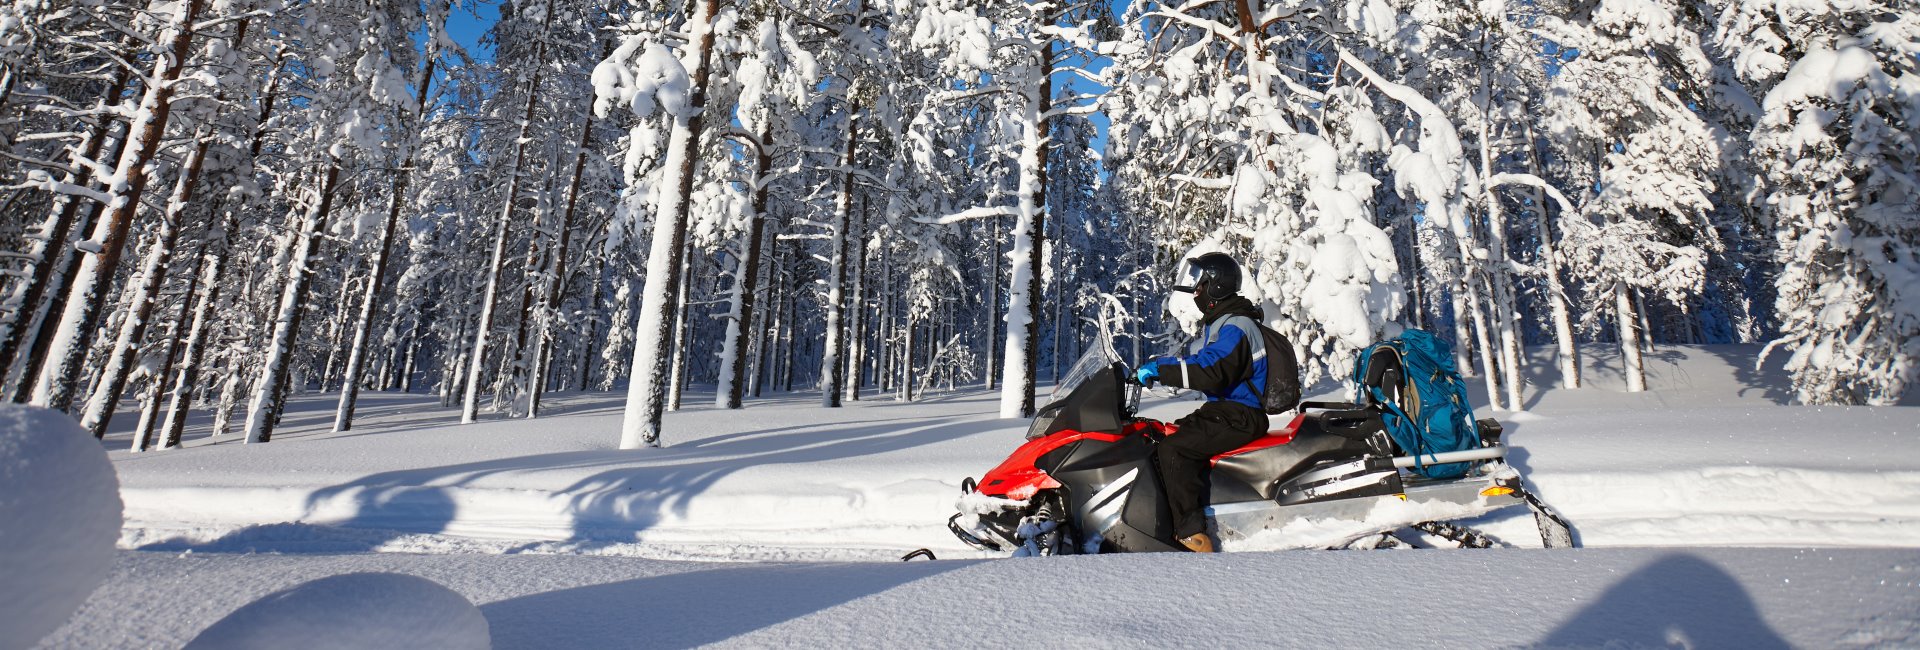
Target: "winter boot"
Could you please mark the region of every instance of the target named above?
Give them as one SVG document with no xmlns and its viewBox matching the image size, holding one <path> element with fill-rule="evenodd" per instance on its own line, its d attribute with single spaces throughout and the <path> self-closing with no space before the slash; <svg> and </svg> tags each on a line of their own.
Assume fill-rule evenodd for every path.
<svg viewBox="0 0 1920 650">
<path fill-rule="evenodd" d="M 1178 540 L 1184 547 L 1193 552 L 1202 553 L 1211 553 L 1215 552 L 1214 544 L 1210 536 L 1206 533 L 1202 532 Z"/>
</svg>

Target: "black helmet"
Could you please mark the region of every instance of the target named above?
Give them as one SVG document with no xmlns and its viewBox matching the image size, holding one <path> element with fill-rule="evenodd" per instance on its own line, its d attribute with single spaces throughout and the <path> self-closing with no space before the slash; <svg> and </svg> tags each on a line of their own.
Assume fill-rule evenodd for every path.
<svg viewBox="0 0 1920 650">
<path fill-rule="evenodd" d="M 1175 291 L 1194 293 L 1197 300 L 1210 304 L 1239 293 L 1242 273 L 1238 265 L 1228 254 L 1214 252 L 1185 260 L 1179 283 L 1172 287 Z"/>
</svg>

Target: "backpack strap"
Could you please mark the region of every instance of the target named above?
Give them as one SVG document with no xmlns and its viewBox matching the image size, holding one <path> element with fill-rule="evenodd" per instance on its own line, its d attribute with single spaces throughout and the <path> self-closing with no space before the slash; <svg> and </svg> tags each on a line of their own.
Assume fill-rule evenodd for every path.
<svg viewBox="0 0 1920 650">
<path fill-rule="evenodd" d="M 1215 327 L 1235 326 L 1242 330 L 1244 339 L 1251 341 L 1252 345 L 1248 370 L 1248 377 L 1243 381 L 1261 403 L 1260 410 L 1265 412 L 1267 407 L 1264 401 L 1265 387 L 1253 385 L 1252 364 L 1258 362 L 1266 357 L 1265 338 L 1259 323 L 1250 317 L 1242 315 L 1234 315 L 1218 320 Z"/>
</svg>

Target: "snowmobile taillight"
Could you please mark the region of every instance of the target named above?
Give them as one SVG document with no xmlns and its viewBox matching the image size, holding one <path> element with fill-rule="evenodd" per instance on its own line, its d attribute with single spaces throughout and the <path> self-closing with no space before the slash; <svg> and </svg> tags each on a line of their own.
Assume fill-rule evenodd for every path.
<svg viewBox="0 0 1920 650">
<path fill-rule="evenodd" d="M 1505 486 L 1496 485 L 1485 489 L 1480 492 L 1481 496 L 1491 497 L 1512 495 L 1515 492 L 1513 488 Z"/>
</svg>

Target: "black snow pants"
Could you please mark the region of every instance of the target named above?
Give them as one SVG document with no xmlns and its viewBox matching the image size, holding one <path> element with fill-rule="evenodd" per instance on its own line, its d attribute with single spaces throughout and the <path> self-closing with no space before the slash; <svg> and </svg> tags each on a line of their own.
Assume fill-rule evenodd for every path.
<svg viewBox="0 0 1920 650">
<path fill-rule="evenodd" d="M 1205 531 L 1205 510 L 1208 493 L 1206 477 L 1212 457 L 1248 444 L 1266 433 L 1269 419 L 1264 412 L 1233 401 L 1218 400 L 1208 402 L 1189 415 L 1177 421 L 1178 431 L 1166 437 L 1158 446 L 1157 460 L 1171 512 L 1174 534 L 1179 539 Z"/>
</svg>

